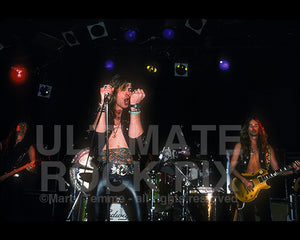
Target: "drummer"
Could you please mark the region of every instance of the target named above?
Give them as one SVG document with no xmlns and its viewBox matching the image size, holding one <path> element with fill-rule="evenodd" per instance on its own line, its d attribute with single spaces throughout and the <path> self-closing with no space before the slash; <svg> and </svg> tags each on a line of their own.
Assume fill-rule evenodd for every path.
<svg viewBox="0 0 300 240">
<path fill-rule="evenodd" d="M 133 179 L 133 169 L 134 158 L 129 149 L 129 142 L 141 139 L 144 132 L 141 121 L 141 109 L 140 104 L 145 97 L 144 90 L 139 88 L 133 91 L 132 82 L 124 79 L 119 75 L 115 75 L 110 82 L 103 85 L 100 89 L 101 99 L 99 105 L 100 111 L 104 103 L 105 96 L 108 94 L 108 118 L 109 124 L 108 129 L 108 150 L 105 139 L 106 127 L 106 114 L 105 110 L 98 112 L 97 116 L 93 124 L 93 129 L 96 134 L 96 143 L 92 149 L 92 153 L 97 159 L 102 171 L 102 177 L 99 182 L 95 193 L 97 197 L 105 195 L 107 192 L 109 184 L 104 174 L 105 166 L 109 167 L 109 180 L 117 185 L 122 185 L 126 186 L 125 194 L 129 194 L 129 199 L 132 199 L 131 203 L 124 204 L 129 208 L 125 209 L 130 221 L 134 220 L 138 221 L 142 220 L 142 213 L 136 192 L 134 188 Z M 98 221 L 107 220 L 107 213 L 106 204 L 100 203 L 93 203 L 92 209 L 94 210 L 89 219 Z M 108 160 L 107 157 L 107 149 L 108 151 Z"/>
</svg>

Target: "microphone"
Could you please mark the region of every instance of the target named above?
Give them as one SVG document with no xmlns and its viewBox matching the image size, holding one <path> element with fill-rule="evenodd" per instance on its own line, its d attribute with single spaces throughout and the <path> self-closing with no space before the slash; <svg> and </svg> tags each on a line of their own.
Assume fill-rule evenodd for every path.
<svg viewBox="0 0 300 240">
<path fill-rule="evenodd" d="M 108 103 L 108 101 L 109 93 L 105 93 L 104 96 L 104 103 Z"/>
</svg>

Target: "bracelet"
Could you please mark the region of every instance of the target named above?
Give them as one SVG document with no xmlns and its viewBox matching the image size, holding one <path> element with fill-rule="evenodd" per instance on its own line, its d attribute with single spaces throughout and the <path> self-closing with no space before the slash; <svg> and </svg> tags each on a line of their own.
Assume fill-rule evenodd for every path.
<svg viewBox="0 0 300 240">
<path fill-rule="evenodd" d="M 137 110 L 133 111 L 129 110 L 129 114 L 132 115 L 138 115 L 142 112 L 139 110 Z"/>
<path fill-rule="evenodd" d="M 131 106 L 130 104 L 130 109 L 131 107 L 136 109 L 140 109 L 140 105 L 138 104 L 132 104 Z"/>
<path fill-rule="evenodd" d="M 103 104 L 99 102 L 98 106 L 99 104 L 98 108 L 98 111 L 100 111 L 103 105 Z M 102 112 L 105 112 L 106 108 L 105 104 L 102 110 Z"/>
</svg>

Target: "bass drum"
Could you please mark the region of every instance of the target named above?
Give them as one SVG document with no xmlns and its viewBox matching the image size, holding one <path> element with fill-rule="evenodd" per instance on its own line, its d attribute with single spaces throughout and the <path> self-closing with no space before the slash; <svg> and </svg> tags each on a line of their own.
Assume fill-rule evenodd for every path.
<svg viewBox="0 0 300 240">
<path fill-rule="evenodd" d="M 73 186 L 75 188 L 80 192 L 82 188 L 82 191 L 86 193 L 91 191 L 97 186 L 99 178 L 99 174 L 97 170 L 97 166 L 93 162 L 93 157 L 89 156 L 90 154 L 90 149 L 88 148 L 84 148 L 77 153 L 73 159 L 71 163 L 72 164 L 70 169 L 69 170 L 70 179 Z"/>
</svg>

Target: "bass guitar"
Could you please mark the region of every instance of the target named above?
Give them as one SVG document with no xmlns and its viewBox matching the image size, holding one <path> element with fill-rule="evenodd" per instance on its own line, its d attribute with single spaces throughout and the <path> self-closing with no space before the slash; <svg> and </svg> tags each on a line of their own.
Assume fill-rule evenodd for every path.
<svg viewBox="0 0 300 240">
<path fill-rule="evenodd" d="M 10 172 L 5 174 L 0 177 L 0 183 L 1 183 L 8 178 L 13 175 L 23 170 L 29 166 L 29 165 L 34 164 L 34 161 L 31 162 L 26 164 L 18 168 L 13 170 Z"/>
<path fill-rule="evenodd" d="M 242 202 L 250 202 L 254 200 L 262 189 L 269 189 L 271 186 L 267 184 L 267 180 L 281 175 L 284 173 L 289 171 L 293 169 L 293 164 L 291 164 L 286 167 L 284 167 L 272 173 L 268 173 L 268 171 L 264 169 L 260 169 L 258 170 L 253 174 L 242 173 L 241 175 L 253 183 L 254 187 L 253 186 L 252 190 L 248 191 L 247 190 L 242 182 L 239 178 L 235 177 L 232 182 L 232 189 L 234 193 L 238 200 Z M 300 167 L 300 161 L 296 160 L 298 161 L 292 162 L 299 167 Z"/>
</svg>

